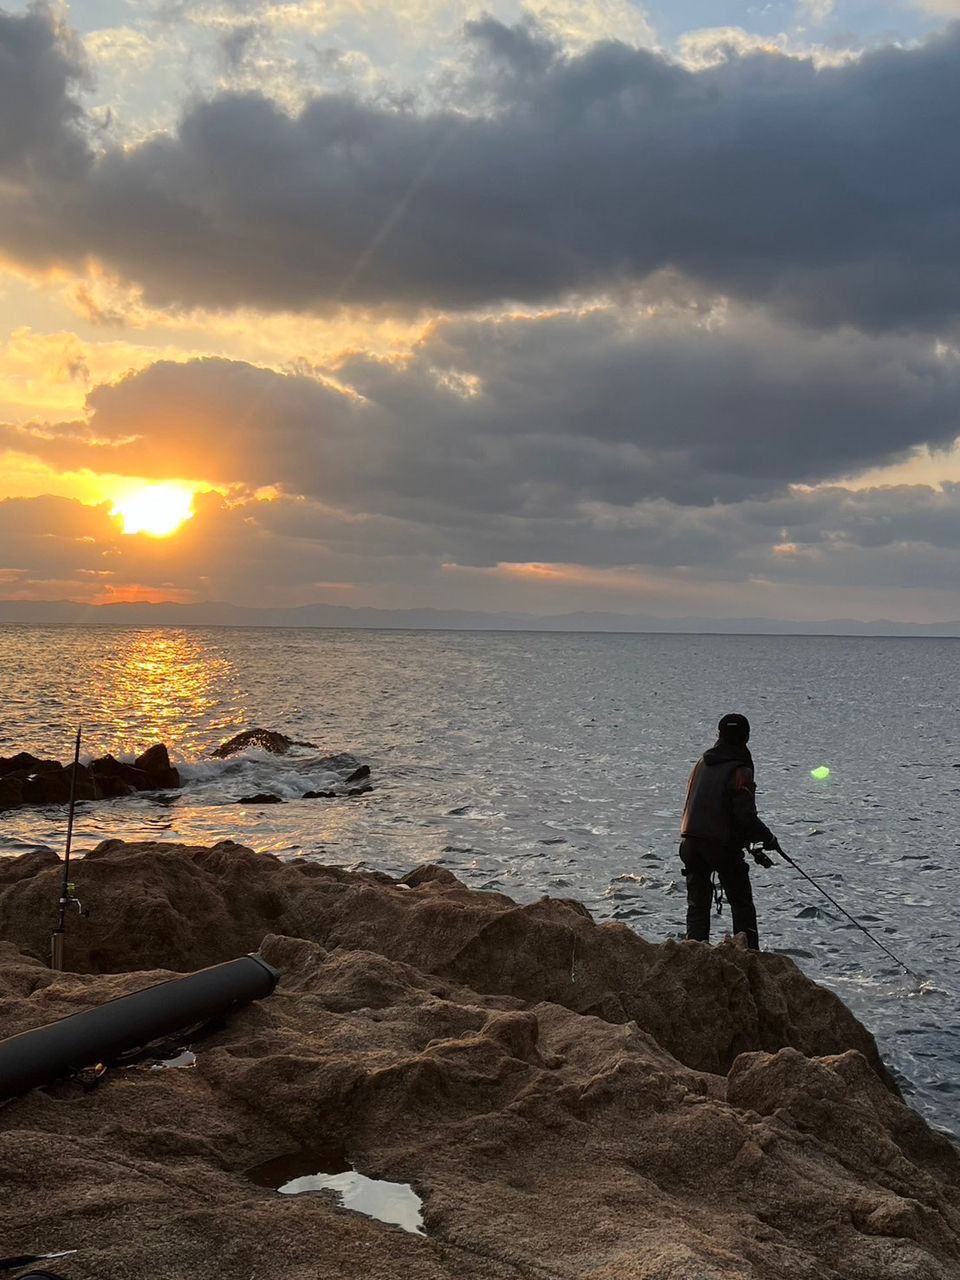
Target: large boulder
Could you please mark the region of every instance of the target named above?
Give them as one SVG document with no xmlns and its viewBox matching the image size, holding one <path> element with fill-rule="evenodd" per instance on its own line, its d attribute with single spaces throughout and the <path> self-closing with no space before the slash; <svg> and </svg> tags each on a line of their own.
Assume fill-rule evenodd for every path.
<svg viewBox="0 0 960 1280">
<path fill-rule="evenodd" d="M 278 991 L 196 1045 L 196 1066 L 186 1070 L 139 1067 L 110 1071 L 92 1093 L 68 1082 L 13 1101 L 0 1110 L 0 1171 L 5 1253 L 74 1247 L 69 1273 L 81 1277 L 214 1275 L 225 1280 L 518 1280 L 955 1280 L 960 1273 L 960 1157 L 954 1143 L 934 1133 L 887 1088 L 857 1049 L 815 1059 L 790 1049 L 736 1057 L 727 1073 L 700 1072 L 682 1064 L 641 1025 L 612 1023 L 559 1005 L 486 992 L 371 951 L 270 934 L 261 951 L 283 974 Z M 104 976 L 54 974 L 0 943 L 0 995 L 9 1032 L 21 1031 L 173 976 L 160 970 Z M 311 1171 L 350 1165 L 369 1177 L 411 1184 L 423 1201 L 426 1235 L 412 1235 L 340 1208 L 332 1194 L 281 1195 L 251 1179 L 250 1171 L 287 1154 Z M 689 944 L 706 985 L 714 979 L 705 945 Z M 406 899 L 427 890 L 417 889 L 382 888 Z"/>
<path fill-rule="evenodd" d="M 150 780 L 152 789 L 180 788 L 181 782 L 179 773 L 170 763 L 167 747 L 160 743 L 152 746 L 135 759 L 135 768 L 143 772 Z"/>
<path fill-rule="evenodd" d="M 893 1089 L 871 1036 L 834 995 L 807 979 L 788 957 L 751 952 L 731 944 L 648 943 L 621 924 L 597 925 L 581 903 L 548 898 L 522 907 L 503 895 L 469 890 L 443 868 L 421 868 L 401 881 L 377 873 L 348 871 L 303 860 L 286 863 L 229 842 L 209 847 L 106 841 L 75 866 L 79 895 L 92 916 L 69 922 L 67 966 L 83 973 L 154 967 L 190 970 L 254 950 L 265 933 L 275 931 L 314 941 L 328 949 L 364 950 L 488 993 L 517 999 L 530 1006 L 545 1001 L 612 1023 L 636 1022 L 679 1061 L 696 1070 L 724 1073 L 741 1053 L 792 1047 L 809 1056 L 858 1049 L 881 1079 Z M 57 895 L 57 870 L 35 872 L 0 891 L 0 934 L 39 959 L 48 955 L 50 905 Z"/>
</svg>

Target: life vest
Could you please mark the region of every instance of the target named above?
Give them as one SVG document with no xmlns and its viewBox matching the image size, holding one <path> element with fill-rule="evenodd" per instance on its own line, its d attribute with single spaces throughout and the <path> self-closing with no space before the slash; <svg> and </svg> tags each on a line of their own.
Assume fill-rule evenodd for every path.
<svg viewBox="0 0 960 1280">
<path fill-rule="evenodd" d="M 689 779 L 681 827 L 681 838 L 688 846 L 688 850 L 712 865 L 718 865 L 737 855 L 745 844 L 744 835 L 735 822 L 730 801 L 740 773 L 744 784 L 749 786 L 752 780 L 752 769 L 749 754 L 745 760 L 742 750 L 715 747 L 704 754 L 694 767 Z"/>
</svg>

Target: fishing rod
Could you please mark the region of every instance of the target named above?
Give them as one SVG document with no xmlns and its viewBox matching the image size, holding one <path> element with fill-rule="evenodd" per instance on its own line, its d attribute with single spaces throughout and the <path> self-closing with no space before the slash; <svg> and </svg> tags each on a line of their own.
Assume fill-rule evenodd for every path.
<svg viewBox="0 0 960 1280">
<path fill-rule="evenodd" d="M 82 724 L 78 724 L 76 736 L 70 788 L 68 819 L 65 849 L 63 877 L 58 905 L 58 918 L 57 925 L 51 936 L 51 968 L 55 971 L 63 971 L 65 919 L 68 906 L 75 905 L 82 915 L 81 904 L 75 893 L 75 887 L 70 881 L 70 859 L 76 799 L 76 788 L 79 764 Z"/>
<path fill-rule="evenodd" d="M 844 908 L 812 877 L 776 843 L 774 848 L 783 858 L 821 893 L 826 899 L 890 958 L 910 975 L 920 981 L 920 976 L 898 957 L 883 943 Z"/>
</svg>

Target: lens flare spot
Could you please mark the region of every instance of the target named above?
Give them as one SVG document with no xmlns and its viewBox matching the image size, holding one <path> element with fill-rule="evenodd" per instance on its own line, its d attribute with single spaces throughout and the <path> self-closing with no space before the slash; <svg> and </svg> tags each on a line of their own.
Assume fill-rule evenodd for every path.
<svg viewBox="0 0 960 1280">
<path fill-rule="evenodd" d="M 829 777 L 831 772 L 829 768 L 825 765 L 821 765 L 811 770 L 811 777 L 818 780 L 823 780 Z"/>
<path fill-rule="evenodd" d="M 148 486 L 132 491 L 116 501 L 111 513 L 120 517 L 123 523 L 123 532 L 128 535 L 141 533 L 158 538 L 168 537 L 177 531 L 193 514 L 193 490 L 177 483 Z"/>
</svg>

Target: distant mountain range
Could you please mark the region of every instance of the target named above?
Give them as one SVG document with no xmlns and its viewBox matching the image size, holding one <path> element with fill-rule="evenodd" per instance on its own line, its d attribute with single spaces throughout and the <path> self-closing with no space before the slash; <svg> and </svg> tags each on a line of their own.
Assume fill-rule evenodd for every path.
<svg viewBox="0 0 960 1280">
<path fill-rule="evenodd" d="M 960 621 L 914 624 L 883 620 L 834 619 L 806 622 L 759 618 L 661 617 L 603 612 L 576 612 L 544 616 L 521 613 L 499 613 L 461 610 L 357 608 L 319 603 L 292 608 L 259 608 L 214 601 L 183 604 L 171 602 L 92 605 L 66 600 L 32 601 L 0 599 L 0 625 L 206 626 L 315 627 L 368 629 L 554 631 L 758 634 L 917 636 L 960 637 Z"/>
</svg>

